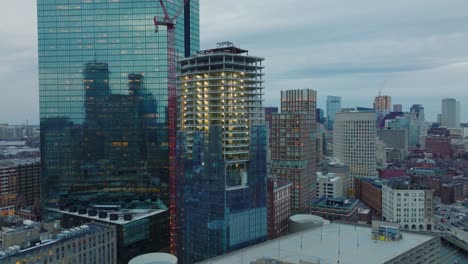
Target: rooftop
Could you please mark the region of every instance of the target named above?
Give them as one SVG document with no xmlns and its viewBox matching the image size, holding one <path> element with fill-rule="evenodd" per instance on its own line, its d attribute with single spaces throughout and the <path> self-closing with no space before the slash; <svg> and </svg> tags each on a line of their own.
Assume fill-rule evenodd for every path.
<svg viewBox="0 0 468 264">
<path fill-rule="evenodd" d="M 281 178 L 268 178 L 268 181 L 272 183 L 273 183 L 273 189 L 275 190 L 279 190 L 291 185 L 292 185 L 292 182 L 290 180 Z"/>
<path fill-rule="evenodd" d="M 248 263 L 263 258 L 274 258 L 298 264 L 300 260 L 311 261 L 322 263 L 337 263 L 338 259 L 342 263 L 363 263 L 363 259 L 367 263 L 384 263 L 414 248 L 419 245 L 437 237 L 432 235 L 410 232 L 403 232 L 402 240 L 396 241 L 380 241 L 372 239 L 372 227 L 366 226 L 334 223 L 329 225 L 325 225 L 321 228 L 309 229 L 299 233 L 295 233 L 236 251 L 201 262 L 214 264 L 218 263 L 227 264 Z"/>
<path fill-rule="evenodd" d="M 342 167 L 346 166 L 346 164 L 340 161 L 338 158 L 334 157 L 326 157 L 326 162 L 328 166 L 338 167 Z"/>
<path fill-rule="evenodd" d="M 321 197 L 317 199 L 316 199 L 312 202 L 311 206 L 316 207 L 328 208 L 345 209 L 351 209 L 357 206 L 359 202 L 359 200 L 354 198 L 335 198 Z"/>
<path fill-rule="evenodd" d="M 21 253 L 26 252 L 37 250 L 44 246 L 52 244 L 62 240 L 72 239 L 72 238 L 86 234 L 91 234 L 110 228 L 109 226 L 97 223 L 91 223 L 84 225 L 66 230 L 65 230 L 60 233 L 53 239 L 44 240 L 37 244 L 31 247 L 26 248 L 21 250 L 19 246 L 15 246 L 8 249 L 4 251 L 0 251 L 0 260 L 4 258 L 8 258 L 9 256 L 13 256 Z"/>
<path fill-rule="evenodd" d="M 228 41 L 224 41 L 226 42 L 221 42 L 217 43 L 217 48 L 199 51 L 198 54 L 204 54 L 223 53 L 230 53 L 237 54 L 248 53 L 248 51 L 246 50 L 241 49 L 237 47 L 235 47 L 233 43 Z"/>
<path fill-rule="evenodd" d="M 395 190 L 427 190 L 431 189 L 431 188 L 421 185 L 416 185 L 412 183 L 410 177 L 400 177 L 398 178 L 392 178 L 385 181 L 384 184 L 385 185 Z"/>
<path fill-rule="evenodd" d="M 331 182 L 333 182 L 337 181 L 341 179 L 341 177 L 337 176 L 336 173 L 328 172 L 330 173 L 325 174 L 321 172 L 317 172 L 316 175 L 317 173 L 317 178 L 326 179 Z"/>
<path fill-rule="evenodd" d="M 17 158 L 15 159 L 10 159 L 0 160 L 0 167 L 21 166 L 19 165 L 33 164 L 39 162 L 40 162 L 40 158 Z"/>
<path fill-rule="evenodd" d="M 78 216 L 90 219 L 90 221 L 95 220 L 106 222 L 112 224 L 124 225 L 138 220 L 168 211 L 165 209 L 122 209 L 117 211 L 99 210 L 95 209 L 95 214 L 89 210 L 85 213 L 79 211 L 71 212 L 68 210 L 62 210 L 55 208 L 47 208 L 47 210 L 53 211 L 65 214 Z M 131 215 L 130 218 L 125 219 L 125 215 Z M 117 215 L 116 218 L 118 219 L 112 218 L 113 216 Z M 99 214 L 104 213 L 106 214 Z"/>
<path fill-rule="evenodd" d="M 362 181 L 370 184 L 374 187 L 380 189 L 382 188 L 382 181 L 374 179 L 364 178 L 362 178 L 358 179 Z"/>
</svg>

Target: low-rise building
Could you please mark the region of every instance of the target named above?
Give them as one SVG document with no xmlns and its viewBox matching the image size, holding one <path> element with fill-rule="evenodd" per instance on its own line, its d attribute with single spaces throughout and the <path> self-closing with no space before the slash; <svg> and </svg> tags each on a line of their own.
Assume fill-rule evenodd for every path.
<svg viewBox="0 0 468 264">
<path fill-rule="evenodd" d="M 70 228 L 84 224 L 92 221 L 103 224 L 115 226 L 116 230 L 117 244 L 117 259 L 119 264 L 126 264 L 132 258 L 141 254 L 155 252 L 165 249 L 169 246 L 168 218 L 168 209 L 123 209 L 117 205 L 96 205 L 86 208 L 73 206 L 66 208 L 55 209 L 47 208 L 51 211 L 62 215 L 62 223 L 65 228 Z"/>
<path fill-rule="evenodd" d="M 365 224 L 370 224 L 372 220 L 371 209 L 362 207 L 359 207 L 358 210 L 358 223 Z"/>
<path fill-rule="evenodd" d="M 457 180 L 459 181 L 454 181 L 442 184 L 440 192 L 441 202 L 445 204 L 452 204 L 458 201 L 458 200 L 462 200 L 468 197 L 468 181 L 464 180 Z"/>
<path fill-rule="evenodd" d="M 96 223 L 88 223 L 88 224 L 63 231 L 55 236 L 44 240 L 39 239 L 39 232 L 37 227 L 31 227 L 18 229 L 14 229 L 4 232 L 3 237 L 7 241 L 12 242 L 17 244 L 0 251 L 0 263 L 5 264 L 32 263 L 93 263 L 112 264 L 117 263 L 116 230 L 113 226 Z M 28 240 L 29 245 L 24 242 Z"/>
<path fill-rule="evenodd" d="M 405 176 L 406 174 L 407 169 L 405 168 L 389 167 L 385 169 L 380 169 L 378 170 L 379 174 L 379 178 L 384 179 L 400 177 Z"/>
<path fill-rule="evenodd" d="M 382 214 L 382 182 L 379 180 L 360 178 L 361 179 L 356 179 L 355 184 L 356 185 L 355 190 L 355 197 L 363 202 L 372 209 L 374 215 L 379 219 Z"/>
<path fill-rule="evenodd" d="M 351 198 L 332 198 L 322 197 L 315 200 L 311 203 L 310 210 L 311 214 L 320 216 L 328 220 L 332 221 L 336 220 L 348 222 L 357 222 L 358 218 L 357 216 L 359 200 Z"/>
<path fill-rule="evenodd" d="M 203 264 L 235 264 L 239 263 L 268 264 L 275 263 L 279 264 L 342 263 L 356 264 L 367 263 L 402 264 L 415 264 L 438 263 L 439 259 L 440 239 L 438 235 L 432 234 L 401 231 L 390 223 L 375 223 L 372 228 L 368 225 L 332 223 L 294 233 L 287 236 L 261 243 L 201 262 Z"/>
<path fill-rule="evenodd" d="M 322 173 L 333 173 L 337 176 L 341 178 L 342 178 L 343 196 L 348 197 L 350 194 L 350 180 L 349 167 L 338 159 L 333 157 L 327 157 L 325 162 L 321 169 Z"/>
<path fill-rule="evenodd" d="M 390 181 L 386 181 L 382 187 L 382 208 L 384 220 L 400 224 L 402 228 L 409 230 L 426 231 L 432 231 L 434 227 L 434 210 L 433 199 L 434 191 L 427 188 L 413 185 L 404 179 L 401 180 Z"/>
<path fill-rule="evenodd" d="M 442 158 L 451 158 L 452 154 L 451 138 L 449 136 L 431 135 L 430 135 L 425 137 L 425 147 L 427 152 L 432 153 L 435 157 Z"/>
<path fill-rule="evenodd" d="M 343 193 L 343 181 L 342 177 L 337 176 L 335 173 L 329 173 L 325 174 L 321 172 L 317 172 L 316 195 L 317 198 L 323 197 L 332 198 L 337 198 L 345 196 L 348 193 Z"/>
<path fill-rule="evenodd" d="M 292 183 L 286 179 L 274 178 L 268 178 L 267 202 L 268 232 L 268 239 L 271 239 L 282 236 L 287 234 L 289 229 L 289 218 L 291 215 L 291 203 Z"/>
<path fill-rule="evenodd" d="M 2 215 L 15 214 L 15 209 L 27 209 L 33 213 L 34 219 L 39 218 L 39 205 L 40 193 L 39 189 L 40 167 L 40 163 L 39 159 L 33 158 L 25 158 L 21 159 L 16 159 L 0 160 L 0 214 Z M 36 204 L 36 209 L 32 206 Z"/>
</svg>

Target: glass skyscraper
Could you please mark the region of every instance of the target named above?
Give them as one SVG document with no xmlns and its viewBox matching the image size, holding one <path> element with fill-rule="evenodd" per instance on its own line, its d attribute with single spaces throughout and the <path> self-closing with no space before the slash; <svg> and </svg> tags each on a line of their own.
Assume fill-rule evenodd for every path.
<svg viewBox="0 0 468 264">
<path fill-rule="evenodd" d="M 427 135 L 428 126 L 425 120 L 424 107 L 419 104 L 414 104 L 410 109 L 409 123 L 408 128 L 409 138 L 408 142 L 409 146 L 421 146 L 423 142 L 423 136 Z"/>
<path fill-rule="evenodd" d="M 158 0 L 121 0 L 117 1 L 91 0 L 37 0 L 38 24 L 41 135 L 42 189 L 43 205 L 47 207 L 62 207 L 95 203 L 118 204 L 124 202 L 148 199 L 167 206 L 169 194 L 168 155 L 167 47 L 166 27 L 160 27 L 156 34 L 153 22 L 153 16 L 164 17 Z M 177 20 L 175 35 L 176 55 L 180 57 L 189 56 L 199 48 L 199 0 L 190 0 Z M 170 15 L 174 15 L 183 5 L 184 0 L 172 0 L 165 3 Z"/>
<path fill-rule="evenodd" d="M 327 128 L 329 131 L 333 130 L 334 119 L 336 113 L 341 111 L 341 97 L 335 96 L 327 96 L 326 107 Z"/>
</svg>

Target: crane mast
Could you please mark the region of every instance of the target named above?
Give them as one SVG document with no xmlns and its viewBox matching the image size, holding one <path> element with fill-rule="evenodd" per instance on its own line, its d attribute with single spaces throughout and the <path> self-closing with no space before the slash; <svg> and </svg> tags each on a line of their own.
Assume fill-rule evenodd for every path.
<svg viewBox="0 0 468 264">
<path fill-rule="evenodd" d="M 176 20 L 181 13 L 188 1 L 189 0 L 184 0 L 182 7 L 177 12 L 173 17 L 170 16 L 164 4 L 163 0 L 158 0 L 165 16 L 160 20 L 156 15 L 153 19 L 156 34 L 159 30 L 159 26 L 166 26 L 167 30 L 167 53 L 168 75 L 167 83 L 168 105 L 168 110 L 169 162 L 169 209 L 170 241 L 170 250 L 172 254 L 177 255 L 177 235 L 178 223 L 176 218 L 177 214 L 177 166 L 176 153 L 177 117 L 177 102 L 176 93 L 177 89 L 176 85 L 177 79 L 177 73 L 175 47 L 175 30 Z"/>
</svg>

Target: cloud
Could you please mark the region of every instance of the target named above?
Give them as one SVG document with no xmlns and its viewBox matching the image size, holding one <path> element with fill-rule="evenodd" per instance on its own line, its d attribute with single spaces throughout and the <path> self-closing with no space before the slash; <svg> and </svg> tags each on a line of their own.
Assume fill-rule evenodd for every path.
<svg viewBox="0 0 468 264">
<path fill-rule="evenodd" d="M 0 42 L 0 78 L 2 95 L 0 97 L 0 122 L 7 122 L 13 124 L 18 124 L 23 123 L 27 120 L 31 123 L 38 123 L 39 117 L 39 100 L 37 67 L 36 0 L 23 0 L 21 1 L 1 1 L 0 6 L 0 34 L 3 38 Z"/>
<path fill-rule="evenodd" d="M 466 65 L 468 61 L 468 51 L 465 46 L 468 41 L 468 12 L 468 2 L 460 0 L 452 1 L 431 0 L 409 1 L 382 1 L 360 0 L 345 3 L 337 0 L 321 1 L 299 1 L 237 0 L 235 7 L 225 8 L 229 1 L 223 0 L 201 0 L 202 4 L 201 21 L 203 41 L 202 47 L 207 48 L 212 47 L 217 40 L 229 39 L 249 50 L 250 54 L 266 58 L 266 92 L 265 101 L 266 105 L 279 105 L 279 90 L 303 88 L 312 88 L 318 90 L 319 106 L 324 108 L 324 101 L 327 95 L 340 95 L 347 106 L 371 106 L 374 97 L 380 89 L 392 96 L 395 103 L 402 103 L 407 110 L 414 103 L 420 103 L 426 106 L 427 117 L 431 120 L 435 120 L 436 114 L 440 112 L 440 100 L 447 96 L 452 96 L 462 101 L 462 110 L 468 99 Z M 462 114 L 463 121 L 468 118 Z"/>
<path fill-rule="evenodd" d="M 217 42 L 229 40 L 248 50 L 250 55 L 265 57 L 266 105 L 279 105 L 279 91 L 287 89 L 312 88 L 318 90 L 319 106 L 323 108 L 326 95 L 341 95 L 346 106 L 370 106 L 379 89 L 392 96 L 394 103 L 402 103 L 407 110 L 414 103 L 424 104 L 428 119 L 433 120 L 440 111 L 440 100 L 449 95 L 462 101 L 462 120 L 468 121 L 468 116 L 463 114 L 463 109 L 468 109 L 468 73 L 468 50 L 465 45 L 468 41 L 468 0 L 402 0 L 386 1 L 364 0 L 345 1 L 339 0 L 200 0 L 201 48 L 213 48 Z M 0 44 L 0 79 L 3 85 L 0 100 L 0 121 L 13 123 L 28 119 L 38 120 L 36 0 L 0 1 L 0 33 L 2 37 Z"/>
</svg>

